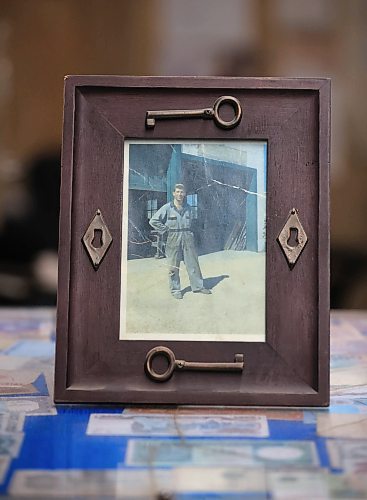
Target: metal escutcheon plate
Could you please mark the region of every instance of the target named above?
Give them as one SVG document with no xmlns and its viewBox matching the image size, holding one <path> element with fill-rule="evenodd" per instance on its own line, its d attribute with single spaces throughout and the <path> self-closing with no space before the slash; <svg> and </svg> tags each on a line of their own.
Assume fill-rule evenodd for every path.
<svg viewBox="0 0 367 500">
<path fill-rule="evenodd" d="M 105 255 L 111 244 L 113 239 L 101 212 L 99 208 L 96 212 L 94 217 L 88 227 L 82 239 L 83 243 L 95 270 L 98 269 Z"/>
<path fill-rule="evenodd" d="M 293 208 L 289 213 L 288 218 L 277 239 L 282 249 L 289 266 L 291 270 L 295 265 L 303 250 L 307 243 L 308 239 L 307 235 L 300 221 L 297 209 Z M 294 233 L 294 240 L 295 244 L 291 244 L 291 238 L 292 230 Z"/>
</svg>

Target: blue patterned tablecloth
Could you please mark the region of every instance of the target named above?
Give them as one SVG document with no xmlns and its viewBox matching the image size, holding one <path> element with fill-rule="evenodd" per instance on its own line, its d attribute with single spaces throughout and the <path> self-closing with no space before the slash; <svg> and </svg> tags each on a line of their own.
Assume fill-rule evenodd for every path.
<svg viewBox="0 0 367 500">
<path fill-rule="evenodd" d="M 275 408 L 225 408 L 221 407 L 133 408 L 90 406 L 54 406 L 53 401 L 53 380 L 55 337 L 55 310 L 43 309 L 1 309 L 0 315 L 0 494 L 36 498 L 69 498 L 94 496 L 98 498 L 288 498 L 367 498 L 367 312 L 333 312 L 331 322 L 331 405 L 328 409 Z"/>
</svg>

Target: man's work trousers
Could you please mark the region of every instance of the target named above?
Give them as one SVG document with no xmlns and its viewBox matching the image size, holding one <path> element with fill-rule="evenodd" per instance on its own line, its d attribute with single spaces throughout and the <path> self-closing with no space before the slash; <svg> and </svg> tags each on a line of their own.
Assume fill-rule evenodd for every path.
<svg viewBox="0 0 367 500">
<path fill-rule="evenodd" d="M 180 276 L 179 275 L 180 263 L 182 259 L 186 267 L 190 282 L 192 291 L 197 291 L 203 289 L 203 280 L 198 260 L 197 252 L 196 252 L 193 233 L 190 231 L 182 231 L 177 232 L 169 232 L 166 245 L 166 253 L 169 269 L 169 284 L 172 295 L 178 292 L 181 290 Z"/>
</svg>

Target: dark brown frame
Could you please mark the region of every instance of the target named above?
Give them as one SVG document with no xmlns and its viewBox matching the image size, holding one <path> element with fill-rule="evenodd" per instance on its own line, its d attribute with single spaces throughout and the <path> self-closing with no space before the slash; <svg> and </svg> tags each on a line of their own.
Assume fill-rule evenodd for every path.
<svg viewBox="0 0 367 500">
<path fill-rule="evenodd" d="M 59 403 L 189 404 L 326 406 L 329 401 L 329 146 L 330 124 L 330 79 L 148 77 L 90 76 L 66 77 L 62 169 L 55 401 Z M 123 137 L 134 139 L 268 140 L 267 192 L 267 305 L 266 343 L 217 342 L 131 341 L 119 340 L 119 316 L 123 157 Z M 244 353 L 245 369 L 243 373 L 178 372 L 166 383 L 152 382 L 144 373 L 145 354 L 156 345 L 166 345 L 181 359 L 207 361 L 233 361 L 233 353 Z M 241 123 L 232 130 L 219 129 L 211 120 L 163 120 L 153 129 L 145 129 L 146 110 L 163 109 L 187 109 L 209 107 L 220 95 L 232 95 L 241 101 L 244 111 Z M 82 244 L 81 239 L 97 208 L 101 209 L 114 240 L 98 271 L 94 270 Z M 297 208 L 303 226 L 308 236 L 308 242 L 295 267 L 291 270 L 276 239 L 293 207 Z"/>
</svg>

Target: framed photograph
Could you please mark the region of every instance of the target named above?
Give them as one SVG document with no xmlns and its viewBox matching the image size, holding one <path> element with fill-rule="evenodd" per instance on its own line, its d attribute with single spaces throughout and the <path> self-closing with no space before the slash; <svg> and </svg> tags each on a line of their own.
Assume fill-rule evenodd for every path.
<svg viewBox="0 0 367 500">
<path fill-rule="evenodd" d="M 122 220 L 122 244 L 120 340 L 158 340 L 250 342 L 265 342 L 265 291 L 266 201 L 266 141 L 150 141 L 126 140 L 124 146 L 125 171 L 123 197 L 127 201 Z M 177 197 L 181 202 L 184 211 L 181 217 L 177 206 Z M 244 301 L 249 307 L 247 311 L 242 307 Z"/>
<path fill-rule="evenodd" d="M 299 79 L 71 76 L 66 78 L 62 170 L 55 402 L 62 403 L 185 404 L 326 406 L 329 400 L 329 155 L 330 79 Z"/>
</svg>

